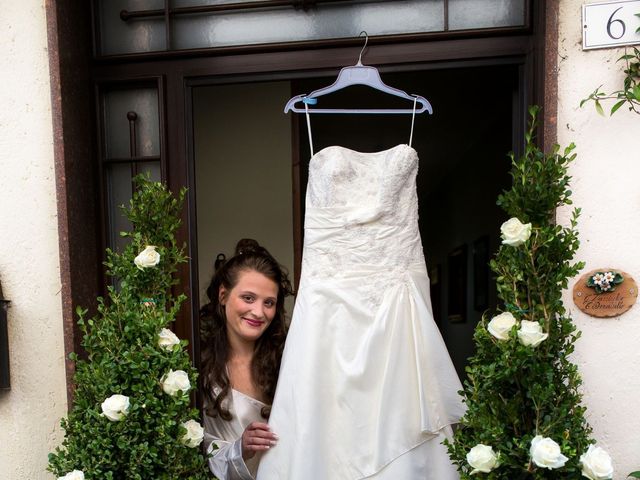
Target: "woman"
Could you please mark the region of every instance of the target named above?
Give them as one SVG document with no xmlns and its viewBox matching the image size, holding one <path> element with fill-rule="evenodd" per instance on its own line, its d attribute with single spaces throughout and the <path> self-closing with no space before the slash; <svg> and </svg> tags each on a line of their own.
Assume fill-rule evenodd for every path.
<svg viewBox="0 0 640 480">
<path fill-rule="evenodd" d="M 276 444 L 277 437 L 266 424 L 274 394 L 286 332 L 284 302 L 286 296 L 293 293 L 285 270 L 257 241 L 245 239 L 238 242 L 235 255 L 218 268 L 207 291 L 210 302 L 200 311 L 204 346 L 201 373 L 201 386 L 204 396 L 205 447 L 212 455 L 209 459 L 210 470 L 221 480 L 253 480 L 261 453 Z"/>
</svg>

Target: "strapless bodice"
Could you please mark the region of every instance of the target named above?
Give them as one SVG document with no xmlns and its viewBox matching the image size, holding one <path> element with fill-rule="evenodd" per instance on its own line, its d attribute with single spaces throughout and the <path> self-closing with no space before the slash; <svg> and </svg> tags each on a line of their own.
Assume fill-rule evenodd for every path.
<svg viewBox="0 0 640 480">
<path fill-rule="evenodd" d="M 316 153 L 310 160 L 306 208 L 338 208 L 346 213 L 361 210 L 374 210 L 380 213 L 398 213 L 395 207 L 403 205 L 410 209 L 408 200 L 415 196 L 415 178 L 418 168 L 418 159 L 417 152 L 407 145 L 401 144 L 387 150 L 370 153 L 365 153 L 338 146 L 327 147 Z"/>
<path fill-rule="evenodd" d="M 326 276 L 333 277 L 364 269 L 385 270 L 390 273 L 404 271 L 412 264 L 424 264 L 418 225 L 418 207 L 415 181 L 419 163 L 416 150 L 407 145 L 402 144 L 380 152 L 364 153 L 337 146 L 328 147 L 315 154 L 310 160 L 305 219 L 305 244 L 303 266 L 307 271 L 305 276 L 317 277 Z"/>
</svg>

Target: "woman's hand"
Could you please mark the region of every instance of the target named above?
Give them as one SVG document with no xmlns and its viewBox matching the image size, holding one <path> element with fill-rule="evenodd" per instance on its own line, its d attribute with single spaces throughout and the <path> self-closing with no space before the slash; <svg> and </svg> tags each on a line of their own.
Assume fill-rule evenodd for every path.
<svg viewBox="0 0 640 480">
<path fill-rule="evenodd" d="M 257 452 L 266 450 L 275 445 L 278 437 L 271 431 L 269 426 L 265 423 L 253 422 L 245 429 L 242 435 L 242 456 L 244 460 L 247 460 L 254 457 Z"/>
</svg>

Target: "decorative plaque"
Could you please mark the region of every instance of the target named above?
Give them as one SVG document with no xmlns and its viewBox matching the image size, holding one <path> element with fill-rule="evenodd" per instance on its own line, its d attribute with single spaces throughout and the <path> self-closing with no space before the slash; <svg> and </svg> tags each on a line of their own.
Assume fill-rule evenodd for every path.
<svg viewBox="0 0 640 480">
<path fill-rule="evenodd" d="M 609 268 L 599 268 L 591 271 L 581 276 L 574 286 L 573 293 L 573 301 L 580 310 L 591 316 L 604 318 L 620 316 L 631 308 L 637 300 L 638 290 L 635 280 L 628 274 L 620 270 Z"/>
</svg>

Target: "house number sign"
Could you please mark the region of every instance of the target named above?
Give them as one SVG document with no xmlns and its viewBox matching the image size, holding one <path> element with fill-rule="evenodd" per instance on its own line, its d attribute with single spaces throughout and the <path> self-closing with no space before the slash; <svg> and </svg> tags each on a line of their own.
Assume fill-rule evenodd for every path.
<svg viewBox="0 0 640 480">
<path fill-rule="evenodd" d="M 640 44 L 640 7 L 640 0 L 622 0 L 585 4 L 582 8 L 583 50 L 615 47 L 627 45 Z"/>
<path fill-rule="evenodd" d="M 634 279 L 625 272 L 611 268 L 599 268 L 581 276 L 574 286 L 573 293 L 573 301 L 580 310 L 591 316 L 605 318 L 620 316 L 631 308 L 636 301 L 638 294 L 638 288 Z"/>
</svg>

